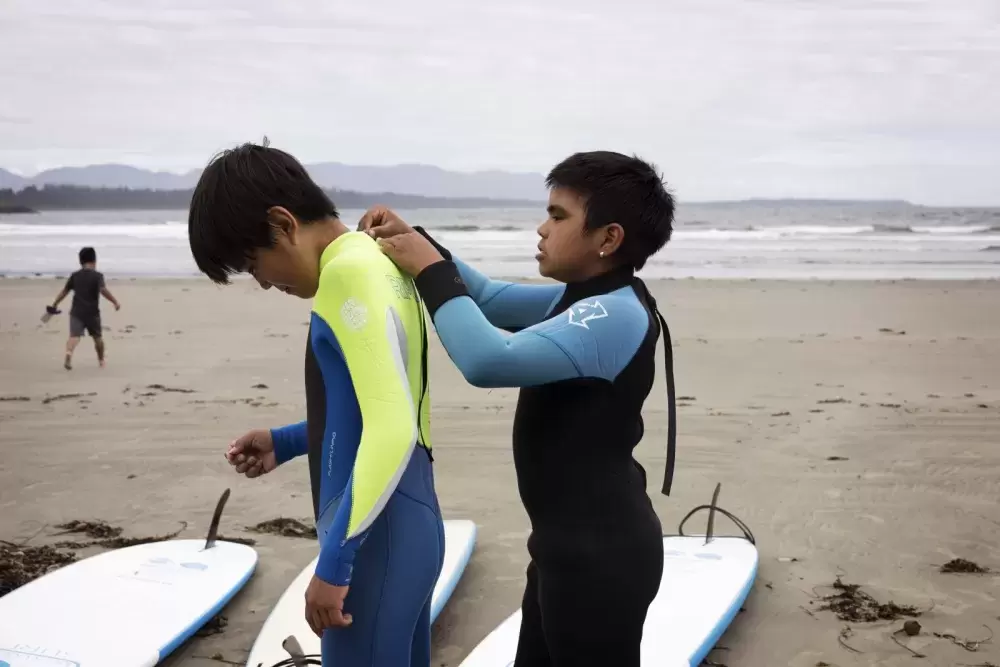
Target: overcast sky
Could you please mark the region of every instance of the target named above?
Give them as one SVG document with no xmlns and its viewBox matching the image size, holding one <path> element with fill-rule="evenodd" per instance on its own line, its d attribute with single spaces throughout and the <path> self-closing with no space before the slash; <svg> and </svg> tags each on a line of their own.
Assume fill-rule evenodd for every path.
<svg viewBox="0 0 1000 667">
<path fill-rule="evenodd" d="M 903 198 L 924 203 L 1000 205 L 1000 0 L 282 0 L 2 0 L 0 24 L 0 166 L 28 175 L 52 166 L 115 162 L 179 171 L 201 166 L 217 149 L 265 135 L 306 162 L 335 161 L 357 164 L 427 163 L 460 170 L 489 168 L 542 171 L 572 151 L 601 148 L 636 153 L 655 162 L 682 201 L 772 196 Z"/>
</svg>

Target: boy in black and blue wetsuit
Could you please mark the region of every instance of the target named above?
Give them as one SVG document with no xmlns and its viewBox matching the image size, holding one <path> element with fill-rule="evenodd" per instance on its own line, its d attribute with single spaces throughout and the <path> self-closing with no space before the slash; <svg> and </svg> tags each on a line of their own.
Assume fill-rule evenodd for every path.
<svg viewBox="0 0 1000 667">
<path fill-rule="evenodd" d="M 293 157 L 266 146 L 246 145 L 223 154 L 205 169 L 194 192 L 189 220 L 191 247 L 198 266 L 217 283 L 227 283 L 229 273 L 250 272 L 265 290 L 271 287 L 313 301 L 305 360 L 306 420 L 281 428 L 251 431 L 232 443 L 226 456 L 238 471 L 254 478 L 299 455 L 308 455 L 313 504 L 321 546 L 316 570 L 305 596 L 306 619 L 322 641 L 323 665 L 378 667 L 428 666 L 430 662 L 430 604 L 444 556 L 443 524 L 434 487 L 429 426 L 426 329 L 423 309 L 411 280 L 397 269 L 369 236 L 346 229 L 333 204 Z"/>
<path fill-rule="evenodd" d="M 539 272 L 563 284 L 524 285 L 491 280 L 450 255 L 422 230 L 412 231 L 385 209 L 371 212 L 362 222 L 399 266 L 414 277 L 445 350 L 470 384 L 482 387 L 521 387 L 513 427 L 513 452 L 520 495 L 532 526 L 527 546 L 530 556 L 515 667 L 638 666 L 646 611 L 658 591 L 663 568 L 662 528 L 646 491 L 646 473 L 632 455 L 644 432 L 641 409 L 654 381 L 656 339 L 664 333 L 670 420 L 664 494 L 669 493 L 673 467 L 675 420 L 669 334 L 652 297 L 635 272 L 670 239 L 674 204 L 654 170 L 641 160 L 615 153 L 599 152 L 573 155 L 550 172 L 549 218 L 539 227 Z"/>
</svg>

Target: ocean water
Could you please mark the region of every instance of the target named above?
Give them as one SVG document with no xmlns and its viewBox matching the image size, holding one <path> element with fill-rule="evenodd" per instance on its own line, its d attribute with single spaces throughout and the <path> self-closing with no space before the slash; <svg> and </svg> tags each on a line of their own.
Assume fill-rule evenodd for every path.
<svg viewBox="0 0 1000 667">
<path fill-rule="evenodd" d="M 813 279 L 1000 279 L 1000 209 L 927 208 L 897 204 L 752 203 L 680 205 L 672 241 L 649 261 L 641 273 L 646 278 Z M 97 248 L 100 269 L 110 276 L 173 277 L 198 275 L 188 248 L 185 211 L 89 211 L 0 216 L 0 274 L 8 276 L 65 275 L 75 268 L 77 249 L 88 244 Z M 546 214 L 539 209 L 426 209 L 398 211 L 409 223 L 423 225 L 458 256 L 494 276 L 536 277 L 534 254 L 538 238 L 535 230 Z M 352 226 L 361 216 L 362 210 L 344 210 L 341 217 Z"/>
</svg>

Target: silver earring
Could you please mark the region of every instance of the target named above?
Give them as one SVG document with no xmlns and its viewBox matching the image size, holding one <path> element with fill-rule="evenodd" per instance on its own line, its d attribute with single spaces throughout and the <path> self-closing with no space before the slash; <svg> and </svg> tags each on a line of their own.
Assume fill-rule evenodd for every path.
<svg viewBox="0 0 1000 667">
<path fill-rule="evenodd" d="M 605 252 L 604 251 L 600 251 L 599 256 L 600 258 L 604 258 L 605 254 Z"/>
</svg>

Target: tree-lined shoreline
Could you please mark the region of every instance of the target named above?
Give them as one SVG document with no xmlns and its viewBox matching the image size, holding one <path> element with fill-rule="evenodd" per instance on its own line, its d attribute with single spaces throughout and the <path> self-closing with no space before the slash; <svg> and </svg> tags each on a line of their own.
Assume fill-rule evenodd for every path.
<svg viewBox="0 0 1000 667">
<path fill-rule="evenodd" d="M 30 186 L 20 190 L 0 189 L 0 213 L 24 213 L 66 210 L 183 210 L 188 208 L 194 189 L 162 190 L 118 188 L 98 188 L 70 185 L 47 185 L 42 187 Z M 482 197 L 457 198 L 435 197 L 394 193 L 365 193 L 346 190 L 326 189 L 339 209 L 363 209 L 378 204 L 401 208 L 503 208 L 538 207 L 541 202 L 521 199 L 494 199 Z"/>
</svg>

